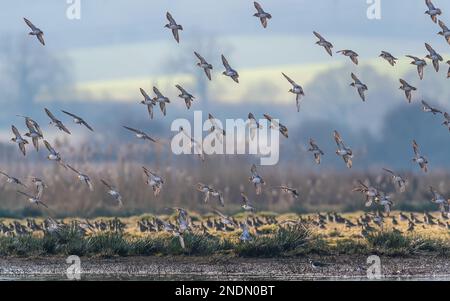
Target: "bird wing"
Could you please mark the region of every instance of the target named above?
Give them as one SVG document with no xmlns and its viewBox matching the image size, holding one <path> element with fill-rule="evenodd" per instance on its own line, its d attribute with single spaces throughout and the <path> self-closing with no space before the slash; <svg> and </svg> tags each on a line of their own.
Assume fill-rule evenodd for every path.
<svg viewBox="0 0 450 301">
<path fill-rule="evenodd" d="M 101 181 L 108 189 L 113 190 L 113 187 L 106 182 L 105 180 L 101 179 Z"/>
<path fill-rule="evenodd" d="M 419 147 L 415 140 L 413 140 L 413 150 L 415 154 L 415 155 L 419 155 Z"/>
<path fill-rule="evenodd" d="M 435 50 L 427 43 L 425 43 L 425 46 L 428 51 L 429 51 L 431 55 L 435 55 L 437 54 Z"/>
<path fill-rule="evenodd" d="M 260 13 L 264 13 L 264 11 L 259 3 L 255 1 L 254 4 L 255 7 L 259 14 Z"/>
<path fill-rule="evenodd" d="M 46 108 L 45 107 L 45 111 L 48 116 L 51 120 L 55 122 L 56 121 L 58 121 L 58 119 L 56 119 L 56 117 Z"/>
<path fill-rule="evenodd" d="M 394 175 L 394 172 L 393 171 L 386 168 L 382 168 L 383 170 L 393 175 Z"/>
<path fill-rule="evenodd" d="M 73 171 L 78 174 L 79 174 L 81 173 L 74 168 L 68 164 L 66 166 Z"/>
<path fill-rule="evenodd" d="M 157 87 L 153 87 L 153 91 L 157 96 L 158 98 L 162 98 L 163 96 L 162 94 Z"/>
<path fill-rule="evenodd" d="M 435 8 L 431 0 L 425 0 L 425 2 L 427 6 L 429 9 L 430 10 L 434 10 Z"/>
<path fill-rule="evenodd" d="M 166 14 L 167 19 L 169 20 L 170 24 L 175 25 L 176 25 L 176 22 L 172 16 L 168 11 Z"/>
<path fill-rule="evenodd" d="M 82 120 L 83 119 L 78 116 L 66 111 L 62 110 L 61 109 L 62 112 L 74 118 Z"/>
<path fill-rule="evenodd" d="M 204 68 L 204 71 L 208 79 L 211 80 L 211 73 L 209 68 Z"/>
<path fill-rule="evenodd" d="M 284 73 L 282 71 L 282 75 L 293 85 L 296 85 L 296 83 L 289 77 Z"/>
<path fill-rule="evenodd" d="M 17 137 L 15 138 L 19 138 L 21 136 L 17 128 L 13 125 L 12 124 L 12 128 L 11 126 L 13 134 Z"/>
<path fill-rule="evenodd" d="M 313 31 L 313 33 L 316 37 L 322 41 L 326 41 L 325 40 L 320 34 L 315 31 Z"/>
<path fill-rule="evenodd" d="M 354 80 L 356 84 L 361 84 L 361 82 L 354 73 L 351 73 L 351 76 L 353 80 Z"/>
<path fill-rule="evenodd" d="M 41 44 L 45 46 L 45 42 L 43 37 L 43 33 L 41 33 L 37 35 L 37 37 Z"/>
<path fill-rule="evenodd" d="M 145 134 L 140 130 L 138 130 L 127 126 L 123 126 L 124 128 L 137 134 Z"/>
<path fill-rule="evenodd" d="M 222 53 L 221 58 L 224 66 L 227 70 L 231 69 L 231 68 L 227 60 Z"/>
<path fill-rule="evenodd" d="M 47 140 L 44 140 L 44 144 L 50 153 L 55 154 L 56 154 L 56 152 Z"/>
<path fill-rule="evenodd" d="M 174 38 L 179 44 L 179 34 L 178 29 L 172 29 L 172 33 L 174 37 Z"/>
<path fill-rule="evenodd" d="M 149 96 L 145 91 L 145 89 L 144 91 L 141 87 L 140 90 L 140 91 L 142 95 L 143 95 L 146 100 L 151 98 Z"/>
<path fill-rule="evenodd" d="M 423 100 L 422 101 L 422 105 L 423 103 L 424 107 L 431 110 L 432 109 L 430 105 L 426 102 Z"/>
<path fill-rule="evenodd" d="M 206 63 L 206 61 L 200 54 L 195 51 L 194 52 L 194 53 L 201 62 L 202 63 Z"/>
<path fill-rule="evenodd" d="M 37 30 L 37 29 L 32 22 L 27 19 L 28 18 L 23 18 L 25 22 L 33 31 Z"/>
<path fill-rule="evenodd" d="M 442 20 L 439 20 L 439 26 L 441 27 L 444 32 L 449 31 L 449 30 L 448 28 Z"/>
</svg>

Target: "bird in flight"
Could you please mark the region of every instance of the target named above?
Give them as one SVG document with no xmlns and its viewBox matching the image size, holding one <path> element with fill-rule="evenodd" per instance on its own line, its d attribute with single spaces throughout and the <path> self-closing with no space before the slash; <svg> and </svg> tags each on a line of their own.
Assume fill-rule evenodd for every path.
<svg viewBox="0 0 450 301">
<path fill-rule="evenodd" d="M 44 140 L 44 144 L 50 153 L 47 157 L 48 160 L 54 161 L 58 163 L 64 167 L 65 168 L 67 168 L 65 164 L 63 162 L 61 157 L 59 153 L 55 151 L 55 150 L 50 144 L 48 141 Z"/>
<path fill-rule="evenodd" d="M 92 192 L 94 190 L 92 182 L 89 176 L 80 172 L 71 166 L 69 165 L 66 166 L 78 175 L 77 176 L 80 181 L 85 183 Z"/>
<path fill-rule="evenodd" d="M 442 114 L 442 111 L 439 110 L 430 106 L 426 101 L 422 100 L 423 107 L 423 111 L 425 112 L 429 112 L 433 114 L 434 115 L 438 114 Z"/>
<path fill-rule="evenodd" d="M 191 94 L 189 93 L 182 87 L 178 84 L 177 83 L 176 88 L 180 90 L 180 91 L 182 93 L 177 96 L 181 98 L 185 101 L 186 106 L 188 110 L 190 109 L 191 105 L 194 100 L 195 97 Z"/>
<path fill-rule="evenodd" d="M 155 103 L 159 103 L 160 108 L 164 116 L 166 115 L 166 103 L 170 103 L 170 102 L 169 98 L 165 96 L 155 87 L 153 87 L 153 92 L 154 92 L 156 96 L 152 99 Z"/>
<path fill-rule="evenodd" d="M 427 64 L 425 60 L 411 55 L 405 55 L 413 60 L 410 64 L 417 66 L 417 71 L 419 75 L 419 78 L 422 80 L 424 76 L 424 68 Z"/>
<path fill-rule="evenodd" d="M 318 45 L 324 47 L 324 48 L 331 57 L 332 55 L 332 50 L 333 46 L 332 43 L 331 43 L 323 38 L 320 34 L 315 31 L 314 30 L 314 35 L 320 40 L 315 43 Z"/>
<path fill-rule="evenodd" d="M 441 9 L 435 7 L 431 0 L 425 0 L 426 6 L 427 4 L 428 10 L 424 12 L 426 13 L 424 14 L 428 14 L 431 18 L 434 23 L 438 22 L 437 21 L 437 16 L 441 15 L 442 13 Z"/>
<path fill-rule="evenodd" d="M 140 87 L 140 91 L 144 98 L 140 103 L 146 105 L 147 107 L 150 118 L 153 119 L 153 106 L 156 105 L 156 102 L 151 98 L 150 97 L 146 92 L 146 91 L 141 88 Z"/>
<path fill-rule="evenodd" d="M 217 198 L 217 199 L 222 207 L 226 206 L 224 204 L 224 202 L 223 193 L 220 191 L 209 185 L 206 185 L 202 183 L 197 183 L 196 188 L 199 192 L 202 192 L 204 197 L 203 198 L 204 203 L 207 203 L 209 200 L 210 196 Z"/>
<path fill-rule="evenodd" d="M 143 166 L 142 168 L 143 168 L 144 173 L 146 176 L 146 184 L 152 187 L 153 192 L 155 197 L 158 197 L 162 189 L 162 185 L 164 184 L 164 179 L 160 176 Z"/>
<path fill-rule="evenodd" d="M 288 81 L 292 86 L 292 88 L 287 92 L 290 92 L 296 95 L 296 100 L 297 112 L 301 111 L 300 110 L 300 103 L 301 97 L 305 95 L 304 92 L 303 88 L 295 82 L 289 77 L 284 73 L 282 71 L 282 74 Z"/>
<path fill-rule="evenodd" d="M 255 212 L 256 210 L 253 206 L 249 201 L 248 197 L 242 192 L 241 191 L 241 195 L 242 206 L 241 207 L 246 211 Z"/>
<path fill-rule="evenodd" d="M 391 66 L 395 66 L 396 62 L 397 64 L 398 59 L 388 52 L 384 51 L 383 50 L 379 56 L 380 57 L 386 60 Z"/>
<path fill-rule="evenodd" d="M 151 137 L 143 131 L 141 130 L 136 129 L 126 126 L 122 126 L 126 129 L 130 131 L 135 133 L 135 135 L 138 139 L 147 140 L 151 141 L 156 143 L 157 141 L 153 138 Z"/>
<path fill-rule="evenodd" d="M 314 139 L 310 138 L 309 142 L 310 146 L 308 150 L 308 151 L 313 153 L 315 160 L 316 163 L 319 164 L 320 164 L 321 160 L 321 156 L 325 155 L 324 154 L 324 152 L 319 148 Z"/>
<path fill-rule="evenodd" d="M 36 36 L 40 43 L 45 46 L 44 36 L 44 32 L 40 29 L 36 27 L 33 23 L 26 18 L 23 18 L 26 24 L 30 27 L 32 31 L 28 33 L 30 34 L 28 35 L 32 35 Z"/>
<path fill-rule="evenodd" d="M 397 186 L 400 192 L 404 192 L 406 189 L 406 179 L 405 179 L 401 176 L 395 173 L 391 170 L 386 168 L 383 168 L 384 171 L 390 174 L 390 176 L 394 184 L 395 185 Z"/>
<path fill-rule="evenodd" d="M 11 142 L 12 141 L 18 144 L 20 150 L 25 157 L 26 153 L 25 145 L 28 144 L 28 141 L 22 137 L 20 133 L 17 128 L 13 125 L 12 126 L 12 131 L 15 137 L 11 138 Z"/>
<path fill-rule="evenodd" d="M 267 27 L 268 20 L 272 18 L 272 17 L 270 13 L 265 12 L 259 3 L 255 1 L 254 4 L 255 7 L 257 11 L 253 16 L 258 17 L 264 29 L 265 28 Z"/>
<path fill-rule="evenodd" d="M 258 173 L 257 168 L 255 164 L 254 163 L 251 167 L 251 176 L 249 177 L 249 181 L 253 184 L 256 190 L 256 194 L 259 195 L 261 194 L 262 190 L 262 185 L 265 185 L 265 181 L 263 179 Z"/>
<path fill-rule="evenodd" d="M 222 73 L 222 74 L 231 78 L 237 83 L 239 83 L 239 75 L 237 71 L 232 68 L 231 67 L 226 59 L 223 54 L 221 56 L 222 62 L 226 70 Z"/>
<path fill-rule="evenodd" d="M 414 139 L 413 141 L 413 147 L 414 155 L 415 155 L 412 160 L 417 163 L 418 163 L 421 169 L 426 173 L 428 170 L 428 161 L 425 157 L 420 154 L 419 147 L 416 141 Z"/>
<path fill-rule="evenodd" d="M 51 120 L 50 124 L 53 125 L 60 130 L 66 132 L 67 134 L 71 134 L 70 132 L 64 124 L 59 120 L 46 108 L 45 107 L 45 111 L 48 116 Z"/>
<path fill-rule="evenodd" d="M 0 174 L 6 177 L 6 182 L 10 184 L 20 185 L 26 188 L 27 186 L 19 179 L 9 175 L 2 171 L 0 171 Z"/>
<path fill-rule="evenodd" d="M 108 190 L 107 193 L 113 197 L 117 202 L 120 208 L 121 207 L 123 206 L 122 197 L 121 195 L 115 187 L 110 185 L 110 184 L 103 179 L 101 179 L 101 182 L 106 186 Z"/>
<path fill-rule="evenodd" d="M 206 61 L 201 55 L 194 51 L 195 56 L 201 61 L 197 63 L 197 67 L 198 66 L 203 69 L 208 79 L 211 80 L 211 71 L 213 68 L 213 66 Z"/>
<path fill-rule="evenodd" d="M 439 26 L 441 27 L 442 31 L 438 32 L 438 34 L 443 36 L 450 45 L 450 31 L 443 21 L 439 20 Z"/>
<path fill-rule="evenodd" d="M 441 62 L 443 61 L 443 57 L 439 54 L 427 43 L 425 43 L 425 47 L 429 52 L 429 54 L 425 57 L 431 60 L 436 71 L 437 73 L 439 70 L 439 64 L 440 60 Z"/>
<path fill-rule="evenodd" d="M 449 130 L 450 132 L 450 114 L 446 112 L 445 111 L 444 116 L 445 120 L 443 121 L 442 125 L 445 125 Z"/>
<path fill-rule="evenodd" d="M 417 89 L 406 82 L 406 81 L 402 79 L 398 80 L 400 81 L 401 85 L 399 89 L 403 90 L 405 93 L 406 97 L 408 101 L 408 103 L 411 103 L 412 95 L 412 91 L 416 91 Z"/>
<path fill-rule="evenodd" d="M 365 101 L 365 96 L 364 92 L 368 90 L 367 86 L 360 81 L 354 73 L 351 73 L 351 76 L 354 82 L 351 83 L 350 86 L 355 87 L 357 90 L 362 100 Z"/>
<path fill-rule="evenodd" d="M 448 200 L 445 198 L 437 191 L 432 187 L 430 185 L 430 192 L 431 192 L 433 196 L 431 200 L 431 202 L 432 202 L 439 205 L 440 212 L 444 213 L 449 211 L 449 200 Z"/>
<path fill-rule="evenodd" d="M 66 111 L 62 110 L 61 111 L 65 114 L 71 116 L 73 119 L 74 123 L 81 125 L 83 125 L 91 131 L 93 132 L 94 131 L 92 127 L 82 118 L 76 115 Z"/>
<path fill-rule="evenodd" d="M 284 192 L 287 193 L 291 194 L 295 199 L 298 199 L 300 195 L 299 194 L 298 190 L 287 186 L 282 185 L 284 186 L 277 186 L 272 188 L 277 189 L 279 189 Z"/>
<path fill-rule="evenodd" d="M 39 139 L 43 139 L 43 135 L 38 124 L 31 119 L 32 118 L 25 117 L 25 122 L 27 127 L 29 131 L 25 134 L 25 136 L 30 137 L 32 140 L 33 145 L 38 152 L 39 148 Z"/>
<path fill-rule="evenodd" d="M 335 129 L 334 134 L 334 138 L 338 148 L 336 152 L 337 155 L 342 157 L 348 168 L 352 168 L 352 163 L 353 153 L 351 149 L 345 145 L 343 140 L 338 132 Z"/>
<path fill-rule="evenodd" d="M 355 51 L 351 50 L 341 50 L 336 52 L 339 53 L 350 58 L 352 62 L 356 65 L 358 65 L 358 55 Z"/>
<path fill-rule="evenodd" d="M 19 193 L 27 197 L 29 202 L 32 204 L 41 205 L 48 209 L 48 206 L 44 203 L 41 200 L 38 196 L 33 196 L 24 192 L 20 191 L 16 191 Z"/>
<path fill-rule="evenodd" d="M 248 116 L 248 124 L 250 136 L 250 137 L 252 141 L 255 137 L 258 129 L 261 129 L 262 127 L 253 114 L 254 113 L 249 113 Z"/>
<path fill-rule="evenodd" d="M 173 17 L 172 16 L 169 12 L 166 13 L 166 17 L 170 23 L 165 25 L 165 28 L 168 28 L 172 30 L 172 33 L 175 40 L 179 43 L 179 30 L 183 30 L 183 29 L 182 25 L 177 24 Z"/>
<path fill-rule="evenodd" d="M 270 123 L 270 128 L 273 129 L 278 129 L 281 134 L 285 137 L 288 138 L 288 128 L 274 119 L 269 115 L 267 114 L 263 114 L 263 115 Z"/>
</svg>

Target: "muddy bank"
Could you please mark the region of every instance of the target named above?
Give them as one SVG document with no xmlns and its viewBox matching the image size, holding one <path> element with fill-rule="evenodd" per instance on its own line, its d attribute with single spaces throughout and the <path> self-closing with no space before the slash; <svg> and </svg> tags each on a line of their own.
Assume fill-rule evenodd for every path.
<svg viewBox="0 0 450 301">
<path fill-rule="evenodd" d="M 111 280 L 115 279 L 132 280 L 297 280 L 324 279 L 347 280 L 345 279 L 367 280 L 367 256 L 340 256 L 338 257 L 312 257 L 311 259 L 330 264 L 323 268 L 313 268 L 309 263 L 309 258 L 267 259 L 250 259 L 229 257 L 133 257 L 101 258 L 81 258 L 82 280 Z M 384 279 L 417 279 L 450 280 L 450 261 L 445 258 L 429 256 L 419 256 L 404 258 L 381 257 L 381 270 Z M 69 266 L 65 257 L 46 257 L 42 258 L 0 258 L 0 280 L 67 280 L 66 271 Z"/>
</svg>

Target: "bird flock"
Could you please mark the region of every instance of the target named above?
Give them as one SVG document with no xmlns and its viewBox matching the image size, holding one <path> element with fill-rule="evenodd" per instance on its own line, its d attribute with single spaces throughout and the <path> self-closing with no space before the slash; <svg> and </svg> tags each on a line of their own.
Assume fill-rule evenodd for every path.
<svg viewBox="0 0 450 301">
<path fill-rule="evenodd" d="M 47 159 L 54 162 L 74 174 L 80 182 L 90 190 L 94 190 L 93 181 L 88 175 L 64 161 L 61 154 L 44 138 L 44 134 L 39 124 L 29 116 L 17 115 L 24 118 L 27 131 L 23 136 L 16 126 L 11 127 L 14 137 L 10 140 L 18 145 L 20 152 L 25 156 L 28 143 L 27 137 L 31 139 L 35 150 L 39 151 L 41 139 L 48 152 Z M 386 214 L 389 214 L 394 203 L 390 194 L 360 180 L 354 190 L 364 195 L 366 207 L 370 207 L 378 205 L 383 207 Z M 30 203 L 48 208 L 42 199 L 46 185 L 42 179 L 31 177 L 36 192 L 24 192 L 27 187 L 21 180 L 0 171 L 9 183 L 23 188 L 17 192 L 27 198 Z M 154 116 L 154 107 L 159 106 L 161 113 L 166 117 L 168 104 L 172 102 L 157 87 L 153 87 L 153 98 L 143 88 L 139 89 L 144 99 L 140 103 L 146 106 L 151 120 Z M 423 58 L 411 55 L 405 56 L 413 60 L 411 64 L 416 66 L 420 81 L 424 78 L 424 71 L 427 65 L 427 60 L 431 61 L 435 71 L 439 73 L 440 63 L 445 60 L 430 44 L 424 43 L 428 54 Z M 159 219 L 155 224 L 179 237 L 183 247 L 182 234 L 190 229 L 190 221 L 187 211 L 182 208 L 173 208 L 178 213 L 177 226 Z M 336 155 L 342 158 L 348 169 L 353 167 L 353 152 L 336 129 L 333 134 L 337 146 Z M 195 188 L 202 194 L 204 203 L 216 200 L 221 207 L 225 207 L 223 193 L 209 184 L 198 183 Z M 431 0 L 425 0 L 428 9 L 425 13 L 429 15 L 434 23 L 438 24 L 441 30 L 438 34 L 443 36 L 450 45 L 450 30 L 440 18 L 442 11 L 434 6 Z M 143 167 L 147 185 L 151 187 L 156 197 L 161 193 L 164 183 L 164 178 L 148 168 Z M 306 96 L 303 87 L 283 72 L 280 73 L 291 85 L 289 92 L 295 95 L 297 113 L 301 108 L 301 103 Z M 254 163 L 250 169 L 249 181 L 254 187 L 256 195 L 260 195 L 266 183 Z M 449 201 L 432 187 L 430 187 L 431 201 L 438 205 L 443 217 L 449 217 Z M 413 139 L 412 144 L 414 156 L 411 160 L 418 164 L 422 172 L 427 172 L 429 161 L 421 152 L 419 144 Z M 355 88 L 364 103 L 367 99 L 368 86 L 355 73 L 351 73 L 351 87 Z M 166 17 L 169 23 L 164 27 L 171 30 L 173 37 L 178 44 L 181 40 L 180 33 L 184 29 L 168 11 Z M 44 111 L 50 120 L 50 125 L 70 136 L 72 131 L 53 113 L 45 107 Z M 212 80 L 213 65 L 195 50 L 194 55 L 198 59 L 197 66 L 203 70 L 208 80 Z M 450 115 L 430 105 L 422 99 L 423 111 L 444 117 L 443 124 L 450 130 Z M 232 66 L 223 54 L 221 58 L 225 70 L 221 73 L 231 79 L 239 85 L 239 73 Z M 268 22 L 272 17 L 258 2 L 254 2 L 255 12 L 253 16 L 259 18 L 263 28 L 267 28 Z M 390 177 L 400 193 L 406 190 L 407 180 L 390 169 L 383 169 Z M 114 198 L 119 206 L 123 206 L 123 200 L 119 191 L 105 179 L 101 179 L 107 194 Z M 289 129 L 267 113 L 263 117 L 268 120 L 271 128 L 279 131 L 287 139 Z M 328 55 L 333 56 L 334 45 L 319 33 L 314 31 L 318 46 L 323 47 Z M 312 153 L 317 164 L 321 164 L 321 157 L 325 154 L 314 139 L 310 138 L 308 151 Z M 35 37 L 45 47 L 44 32 L 25 17 L 24 19 L 31 30 L 28 34 Z M 248 128 L 252 140 L 262 126 L 253 114 L 248 113 Z M 136 138 L 156 143 L 160 141 L 141 130 L 126 126 L 122 128 L 135 134 Z M 412 103 L 412 95 L 418 89 L 403 79 L 399 79 L 401 84 L 400 89 L 404 91 L 408 103 Z M 177 83 L 176 87 L 180 92 L 179 96 L 185 103 L 189 110 L 193 104 L 195 97 Z M 63 114 L 69 116 L 75 124 L 83 126 L 90 131 L 95 131 L 83 118 L 62 109 Z M 180 132 L 186 135 L 202 160 L 206 160 L 201 145 L 183 129 L 180 127 Z M 237 222 L 216 209 L 215 211 L 223 226 L 230 227 L 237 226 Z M 208 117 L 212 124 L 210 132 L 215 132 L 218 138 L 223 138 L 226 134 L 210 113 Z M 358 65 L 358 53 L 348 48 L 335 52 L 349 58 L 353 64 Z M 256 212 L 255 208 L 245 193 L 241 191 L 243 211 Z M 394 67 L 399 59 L 384 49 L 379 56 Z M 296 199 L 300 199 L 300 193 L 294 188 L 283 185 L 273 187 L 291 195 Z M 249 237 L 248 226 L 253 223 L 247 222 L 239 225 L 243 232 L 241 239 L 246 241 Z M 382 220 L 383 214 L 377 211 L 374 220 Z M 58 223 L 50 218 L 50 228 Z M 141 221 L 141 229 L 151 227 Z M 323 225 L 324 218 L 320 217 L 318 226 Z M 410 223 L 414 223 L 414 219 L 405 217 Z M 450 79 L 450 68 L 446 76 Z M 343 221 L 350 225 L 351 221 Z"/>
</svg>

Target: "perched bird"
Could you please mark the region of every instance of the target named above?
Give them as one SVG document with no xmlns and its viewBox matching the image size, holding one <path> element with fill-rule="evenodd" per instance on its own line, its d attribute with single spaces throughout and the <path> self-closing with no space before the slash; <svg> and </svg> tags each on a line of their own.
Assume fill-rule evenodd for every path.
<svg viewBox="0 0 450 301">
<path fill-rule="evenodd" d="M 51 120 L 50 124 L 53 125 L 60 130 L 66 132 L 67 134 L 71 134 L 69 130 L 65 127 L 63 123 L 59 120 L 46 108 L 45 107 L 45 111 L 48 116 Z"/>
<path fill-rule="evenodd" d="M 413 150 L 415 155 L 413 159 L 412 160 L 417 163 L 418 163 L 421 169 L 425 172 L 429 171 L 428 170 L 428 165 L 427 167 L 428 161 L 424 156 L 420 155 L 419 148 L 419 147 L 415 140 L 413 140 Z"/>
<path fill-rule="evenodd" d="M 213 68 L 213 66 L 206 61 L 201 55 L 194 51 L 195 56 L 201 61 L 197 63 L 197 67 L 198 66 L 203 69 L 208 79 L 211 80 L 211 71 Z"/>
<path fill-rule="evenodd" d="M 196 188 L 196 189 L 204 194 L 203 200 L 205 204 L 206 203 L 209 201 L 210 196 L 217 198 L 217 199 L 222 207 L 226 206 L 224 204 L 224 202 L 223 193 L 220 191 L 211 186 L 203 184 L 204 183 L 197 183 Z"/>
<path fill-rule="evenodd" d="M 187 92 L 184 88 L 177 84 L 176 87 L 176 88 L 180 90 L 181 94 L 178 95 L 178 97 L 182 98 L 185 102 L 187 109 L 190 109 L 191 105 L 194 100 L 195 97 L 191 94 Z"/>
<path fill-rule="evenodd" d="M 254 4 L 255 7 L 257 11 L 253 16 L 258 17 L 264 29 L 265 28 L 267 27 L 267 20 L 272 18 L 271 14 L 264 11 L 260 4 L 259 3 L 255 1 Z"/>
<path fill-rule="evenodd" d="M 351 76 L 354 81 L 354 82 L 350 84 L 350 86 L 355 87 L 357 90 L 362 100 L 365 101 L 365 96 L 364 92 L 368 90 L 367 86 L 360 81 L 353 72 L 352 74 L 351 72 Z"/>
<path fill-rule="evenodd" d="M 139 139 L 148 140 L 156 143 L 157 141 L 144 132 L 140 130 L 132 128 L 127 126 L 122 126 L 126 129 L 135 133 L 135 136 Z"/>
<path fill-rule="evenodd" d="M 140 91 L 144 98 L 140 103 L 146 105 L 149 113 L 150 118 L 153 119 L 153 106 L 156 105 L 156 102 L 151 98 L 150 97 L 141 87 L 140 90 Z"/>
<path fill-rule="evenodd" d="M 166 17 L 170 23 L 165 25 L 165 28 L 167 28 L 171 29 L 175 40 L 179 43 L 179 30 L 183 30 L 183 29 L 182 25 L 177 24 L 173 17 L 172 16 L 169 12 L 166 13 Z"/>
<path fill-rule="evenodd" d="M 440 212 L 448 212 L 449 210 L 449 200 L 446 199 L 432 187 L 430 185 L 430 192 L 431 192 L 433 196 L 431 200 L 431 202 L 432 202 L 439 205 Z"/>
<path fill-rule="evenodd" d="M 20 185 L 26 188 L 27 186 L 19 179 L 9 175 L 1 171 L 0 170 L 0 174 L 6 177 L 7 179 L 7 183 L 13 184 Z"/>
<path fill-rule="evenodd" d="M 437 16 L 442 14 L 442 13 L 441 9 L 435 7 L 432 2 L 431 0 L 425 0 L 426 6 L 427 4 L 428 10 L 424 12 L 426 13 L 424 14 L 428 14 L 431 18 L 434 23 L 438 22 L 437 21 Z"/>
<path fill-rule="evenodd" d="M 304 92 L 303 88 L 295 82 L 289 77 L 284 73 L 282 71 L 282 74 L 288 81 L 292 86 L 292 88 L 287 92 L 290 92 L 296 95 L 296 100 L 297 112 L 301 111 L 300 110 L 300 103 L 301 97 L 305 95 Z"/>
<path fill-rule="evenodd" d="M 352 189 L 353 192 L 358 192 L 362 193 L 365 197 L 365 206 L 368 207 L 372 206 L 372 205 L 377 199 L 380 195 L 378 189 L 374 188 L 375 187 L 365 185 L 362 181 L 358 180 L 358 186 Z"/>
<path fill-rule="evenodd" d="M 249 113 L 248 116 L 248 122 L 249 132 L 251 140 L 253 140 L 255 137 L 258 129 L 261 129 L 262 127 L 253 114 L 254 113 Z"/>
<path fill-rule="evenodd" d="M 288 128 L 274 119 L 269 115 L 267 114 L 263 114 L 263 115 L 270 123 L 270 128 L 273 129 L 278 129 L 281 134 L 285 137 L 288 138 Z"/>
<path fill-rule="evenodd" d="M 262 177 L 258 174 L 256 165 L 254 163 L 251 168 L 251 176 L 249 177 L 249 181 L 255 186 L 256 192 L 257 195 L 261 194 L 262 190 L 262 185 L 265 185 L 265 182 Z"/>
<path fill-rule="evenodd" d="M 405 56 L 414 60 L 409 64 L 411 64 L 417 66 L 417 71 L 420 79 L 422 80 L 424 76 L 424 68 L 427 64 L 425 60 L 414 56 L 408 55 Z"/>
<path fill-rule="evenodd" d="M 343 140 L 338 132 L 335 129 L 334 134 L 334 138 L 338 148 L 336 152 L 337 155 L 342 157 L 348 168 L 352 168 L 352 163 L 353 153 L 351 149 L 345 145 Z"/>
<path fill-rule="evenodd" d="M 249 211 L 254 212 L 256 211 L 254 207 L 250 203 L 248 197 L 242 192 L 241 191 L 242 202 L 242 206 L 241 206 L 245 211 Z"/>
<path fill-rule="evenodd" d="M 400 83 L 402 84 L 399 89 L 403 90 L 405 93 L 406 97 L 408 101 L 408 103 L 411 103 L 412 95 L 412 91 L 416 91 L 417 89 L 406 82 L 405 80 L 401 79 L 400 78 Z"/>
<path fill-rule="evenodd" d="M 341 51 L 337 51 L 337 53 L 341 53 L 341 54 L 350 58 L 352 62 L 356 65 L 358 65 L 358 54 L 355 52 L 351 50 L 339 50 Z"/>
<path fill-rule="evenodd" d="M 55 150 L 50 144 L 48 141 L 44 140 L 44 144 L 50 153 L 47 157 L 49 160 L 57 162 L 65 168 L 67 168 L 62 159 L 59 153 L 55 151 Z"/>
<path fill-rule="evenodd" d="M 299 196 L 299 192 L 295 189 L 287 186 L 279 186 L 275 187 L 272 187 L 275 189 L 279 189 L 286 193 L 288 193 L 292 195 L 295 199 L 298 199 L 300 195 Z"/>
<path fill-rule="evenodd" d="M 155 197 L 158 197 L 162 189 L 162 187 L 165 181 L 164 180 L 162 177 L 143 166 L 143 170 L 146 176 L 146 184 L 152 187 L 153 192 Z"/>
<path fill-rule="evenodd" d="M 443 36 L 450 45 L 450 31 L 443 21 L 439 20 L 439 26 L 441 27 L 442 31 L 438 32 L 438 34 Z"/>
<path fill-rule="evenodd" d="M 156 87 L 153 87 L 153 91 L 156 95 L 153 99 L 153 100 L 155 103 L 159 103 L 160 108 L 164 116 L 166 115 L 166 103 L 170 103 L 170 102 L 169 98 L 163 95 L 162 94 Z"/>
<path fill-rule="evenodd" d="M 63 110 L 62 111 L 62 112 L 72 117 L 73 118 L 73 122 L 80 125 L 83 125 L 91 131 L 93 132 L 94 131 L 92 127 L 82 118 L 76 115 Z"/>
<path fill-rule="evenodd" d="M 389 173 L 394 185 L 397 186 L 400 192 L 404 192 L 406 189 L 406 183 L 407 185 L 406 179 L 395 173 L 391 170 L 389 169 L 383 168 L 384 171 L 388 173 Z"/>
<path fill-rule="evenodd" d="M 28 141 L 22 137 L 17 128 L 13 125 L 12 126 L 12 131 L 15 137 L 11 138 L 11 142 L 12 141 L 18 144 L 20 150 L 23 154 L 25 157 L 26 153 L 25 145 L 28 144 Z"/>
<path fill-rule="evenodd" d="M 122 197 L 121 195 L 115 187 L 110 185 L 110 184 L 105 181 L 106 180 L 101 179 L 101 181 L 108 189 L 107 193 L 113 197 L 118 203 L 119 207 L 121 207 L 123 206 Z"/>
<path fill-rule="evenodd" d="M 80 181 L 85 183 L 92 192 L 94 190 L 93 185 L 89 176 L 80 172 L 71 166 L 67 164 L 67 167 L 77 174 L 77 176 Z"/>
<path fill-rule="evenodd" d="M 239 75 L 237 71 L 232 68 L 231 67 L 228 62 L 222 53 L 221 57 L 222 61 L 222 62 L 226 70 L 222 73 L 222 74 L 231 78 L 237 83 L 239 83 Z"/>
<path fill-rule="evenodd" d="M 32 35 L 36 36 L 40 43 L 45 46 L 45 42 L 43 36 L 44 36 L 44 32 L 40 29 L 36 27 L 33 23 L 26 18 L 23 18 L 26 24 L 30 27 L 32 31 L 28 33 L 30 34 L 28 35 Z"/>
<path fill-rule="evenodd" d="M 27 117 L 25 117 L 25 122 L 28 129 L 28 132 L 24 135 L 31 138 L 32 140 L 33 145 L 38 152 L 39 148 L 39 139 L 43 139 L 43 135 L 38 124 L 31 119 Z"/>
<path fill-rule="evenodd" d="M 388 52 L 384 51 L 383 50 L 379 56 L 387 61 L 388 61 L 391 66 L 395 66 L 396 62 L 397 64 L 398 59 Z"/>
<path fill-rule="evenodd" d="M 45 207 L 46 208 L 48 208 L 48 206 L 40 200 L 40 198 L 36 196 L 33 196 L 21 191 L 16 191 L 19 193 L 27 197 L 29 202 L 32 204 L 41 205 Z"/>
<path fill-rule="evenodd" d="M 314 35 L 320 40 L 315 43 L 318 45 L 324 47 L 327 52 L 331 57 L 332 55 L 332 51 L 333 45 L 322 37 L 320 34 L 315 31 L 314 30 Z"/>
<path fill-rule="evenodd" d="M 321 160 L 321 156 L 325 155 L 324 154 L 324 152 L 320 149 L 312 138 L 310 138 L 309 142 L 310 146 L 308 150 L 308 151 L 313 153 L 315 160 L 316 163 L 319 164 L 320 164 Z"/>
<path fill-rule="evenodd" d="M 442 111 L 439 110 L 430 106 L 428 103 L 423 100 L 422 101 L 423 107 L 423 111 L 426 112 L 430 112 L 434 115 L 439 114 L 437 113 L 442 114 Z"/>
<path fill-rule="evenodd" d="M 425 57 L 431 60 L 436 71 L 437 73 L 439 70 L 439 64 L 440 60 L 441 62 L 443 61 L 443 57 L 439 54 L 427 43 L 425 43 L 425 47 L 429 52 L 429 54 Z"/>
</svg>

